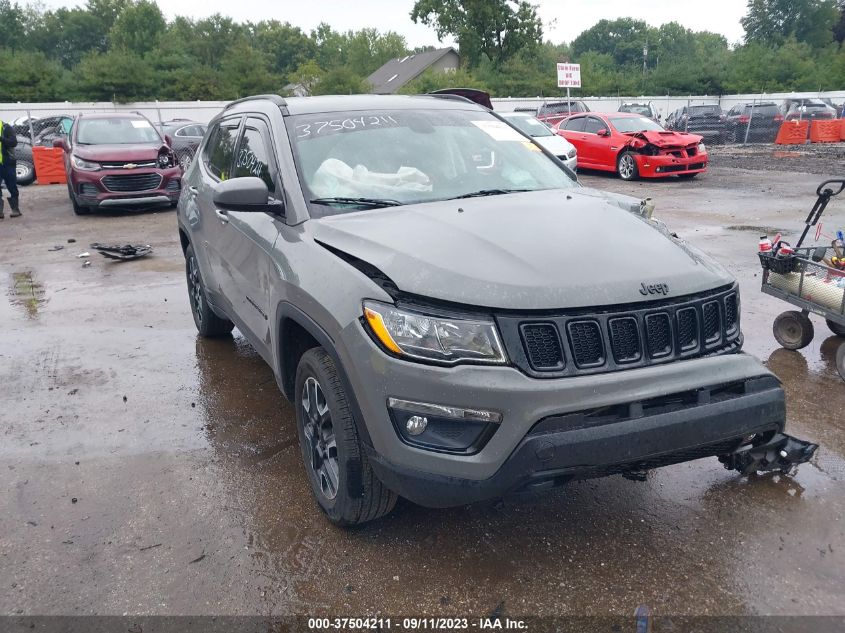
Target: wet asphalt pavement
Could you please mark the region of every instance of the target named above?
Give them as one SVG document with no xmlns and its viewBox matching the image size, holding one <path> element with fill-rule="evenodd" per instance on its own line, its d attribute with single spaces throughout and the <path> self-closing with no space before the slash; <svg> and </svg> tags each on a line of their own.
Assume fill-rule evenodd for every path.
<svg viewBox="0 0 845 633">
<path fill-rule="evenodd" d="M 74 217 L 63 185 L 22 189 L 23 218 L 0 220 L 0 614 L 323 614 L 508 615 L 629 615 L 642 603 L 658 614 L 845 614 L 845 386 L 833 366 L 837 340 L 817 318 L 815 342 L 798 354 L 779 349 L 771 334 L 771 320 L 788 306 L 760 293 L 756 249 L 761 230 L 798 233 L 820 176 L 717 168 L 693 182 L 626 183 L 600 175 L 581 176 L 584 184 L 655 199 L 658 214 L 677 232 L 724 262 L 741 281 L 746 350 L 760 357 L 784 381 L 789 401 L 789 432 L 822 445 L 815 458 L 793 477 L 742 478 L 724 470 L 715 458 L 659 469 L 644 484 L 616 477 L 571 484 L 555 491 L 446 510 L 428 510 L 403 502 L 385 519 L 347 532 L 329 525 L 312 500 L 296 443 L 293 410 L 277 390 L 272 374 L 242 337 L 212 341 L 198 339 L 190 316 L 173 210 Z M 154 255 L 134 262 L 112 263 L 92 251 L 88 268 L 76 256 L 93 241 L 151 243 Z M 832 203 L 824 226 L 845 229 L 845 199 Z"/>
</svg>

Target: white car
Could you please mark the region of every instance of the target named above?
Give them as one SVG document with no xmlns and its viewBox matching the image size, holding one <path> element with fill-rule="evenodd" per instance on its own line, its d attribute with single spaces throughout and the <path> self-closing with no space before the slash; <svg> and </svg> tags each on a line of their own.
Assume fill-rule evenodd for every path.
<svg viewBox="0 0 845 633">
<path fill-rule="evenodd" d="M 553 132 L 549 127 L 529 113 L 523 112 L 499 112 L 501 116 L 505 118 L 515 127 L 525 134 L 532 137 L 537 143 L 559 158 L 568 167 L 573 171 L 577 171 L 577 150 L 569 141 Z"/>
</svg>

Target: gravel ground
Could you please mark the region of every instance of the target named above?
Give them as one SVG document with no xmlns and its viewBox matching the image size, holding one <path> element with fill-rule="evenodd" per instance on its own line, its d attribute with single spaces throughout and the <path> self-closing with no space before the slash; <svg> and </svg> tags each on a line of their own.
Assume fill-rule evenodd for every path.
<svg viewBox="0 0 845 633">
<path fill-rule="evenodd" d="M 198 338 L 189 310 L 182 258 L 173 211 L 73 215 L 64 186 L 28 187 L 22 191 L 23 217 L 0 222 L 0 616 L 67 615 L 275 615 L 630 616 L 640 604 L 662 618 L 689 615 L 845 615 L 845 388 L 831 360 L 840 342 L 816 317 L 816 340 L 800 354 L 779 349 L 771 334 L 772 319 L 789 306 L 761 293 L 756 248 L 761 229 L 783 228 L 790 237 L 800 230 L 820 175 L 715 167 L 693 181 L 669 180 L 627 183 L 607 175 L 581 174 L 584 185 L 655 199 L 658 215 L 673 229 L 726 264 L 741 284 L 745 350 L 764 360 L 783 382 L 788 398 L 788 431 L 822 446 L 794 477 L 738 477 L 711 458 L 658 469 L 643 483 L 616 476 L 460 508 L 428 510 L 404 502 L 386 518 L 351 531 L 334 528 L 321 515 L 310 494 L 298 444 L 293 407 L 280 395 L 270 370 L 240 334 L 216 340 Z M 155 253 L 135 262 L 113 263 L 93 253 L 88 267 L 77 256 L 93 241 L 149 243 Z M 826 224 L 845 228 L 845 199 L 832 202 Z M 119 631 L 150 631 L 150 626 L 120 622 Z M 704 630 L 665 622 L 659 631 Z M 579 631 L 599 631 L 598 620 L 586 620 Z M 739 630 L 739 625 L 720 624 L 719 632 Z M 633 633 L 633 626 L 600 629 Z M 819 624 L 801 630 L 835 630 Z"/>
<path fill-rule="evenodd" d="M 708 145 L 711 167 L 730 168 L 738 168 L 756 170 L 793 172 L 823 175 L 834 175 L 845 176 L 845 143 L 818 143 L 814 144 L 781 146 L 772 144 L 727 145 Z"/>
</svg>

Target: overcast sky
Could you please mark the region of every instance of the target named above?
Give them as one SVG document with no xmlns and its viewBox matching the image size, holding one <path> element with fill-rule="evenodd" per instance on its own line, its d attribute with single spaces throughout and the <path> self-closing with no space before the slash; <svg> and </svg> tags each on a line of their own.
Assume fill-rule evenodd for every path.
<svg viewBox="0 0 845 633">
<path fill-rule="evenodd" d="M 413 23 L 408 17 L 415 0 L 319 0 L 308 2 L 297 0 L 236 0 L 181 0 L 177 2 L 156 0 L 169 19 L 178 14 L 199 18 L 220 12 L 239 21 L 269 19 L 287 21 L 309 32 L 323 20 L 337 30 L 355 30 L 366 27 L 375 27 L 382 31 L 393 30 L 405 36 L 410 46 L 438 44 L 433 30 Z M 738 42 L 743 34 L 739 21 L 746 9 L 746 0 L 706 0 L 695 2 L 667 2 L 663 0 L 535 0 L 544 23 L 545 38 L 554 42 L 569 41 L 602 18 L 632 17 L 643 20 L 654 26 L 674 20 L 693 30 L 707 30 L 723 34 L 730 43 Z M 41 0 L 49 8 L 82 4 L 72 0 Z"/>
</svg>

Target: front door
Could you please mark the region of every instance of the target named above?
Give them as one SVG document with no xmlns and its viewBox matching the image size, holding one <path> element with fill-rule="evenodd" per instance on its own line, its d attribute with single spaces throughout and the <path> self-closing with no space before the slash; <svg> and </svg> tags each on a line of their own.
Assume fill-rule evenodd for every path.
<svg viewBox="0 0 845 633">
<path fill-rule="evenodd" d="M 265 348 L 262 352 L 270 352 L 270 318 L 273 312 L 270 301 L 274 280 L 279 278 L 271 253 L 278 237 L 282 219 L 272 214 L 264 212 L 240 212 L 228 211 L 228 237 L 221 244 L 221 282 L 223 293 L 228 297 L 241 324 L 250 330 L 256 344 L 260 342 Z M 271 201 L 283 199 L 269 127 L 265 121 L 257 116 L 247 118 L 234 157 L 232 178 L 259 177 L 267 184 Z"/>
<path fill-rule="evenodd" d="M 223 293 L 224 265 L 221 252 L 232 235 L 229 219 L 226 214 L 217 209 L 213 201 L 214 185 L 231 177 L 235 153 L 243 119 L 242 114 L 222 120 L 211 130 L 209 139 L 203 150 L 201 160 L 201 169 L 192 173 L 195 178 L 201 179 L 201 183 L 188 182 L 189 187 L 190 205 L 195 205 L 197 213 L 195 218 L 189 218 L 195 235 L 204 247 L 200 249 L 195 249 L 198 259 L 204 257 L 206 261 L 199 261 L 206 290 L 211 294 L 213 302 L 230 314 L 232 310 L 231 297 Z"/>
</svg>

